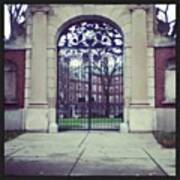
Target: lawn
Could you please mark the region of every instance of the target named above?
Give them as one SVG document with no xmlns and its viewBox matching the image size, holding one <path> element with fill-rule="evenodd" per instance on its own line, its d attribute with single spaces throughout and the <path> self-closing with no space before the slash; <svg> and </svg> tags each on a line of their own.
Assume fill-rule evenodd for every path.
<svg viewBox="0 0 180 180">
<path fill-rule="evenodd" d="M 94 128 L 118 128 L 120 123 L 122 120 L 119 118 L 92 118 L 90 121 L 91 127 Z M 86 118 L 62 118 L 64 119 L 59 119 L 58 122 L 59 126 L 63 128 L 73 128 L 71 127 L 78 128 L 87 128 L 88 126 L 88 119 Z"/>
</svg>

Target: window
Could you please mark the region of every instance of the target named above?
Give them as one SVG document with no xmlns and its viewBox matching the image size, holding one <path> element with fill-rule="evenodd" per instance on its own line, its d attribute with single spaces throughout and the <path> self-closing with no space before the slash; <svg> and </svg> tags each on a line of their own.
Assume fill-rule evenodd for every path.
<svg viewBox="0 0 180 180">
<path fill-rule="evenodd" d="M 88 88 L 88 84 L 85 84 L 85 89 L 87 92 Z"/>
<path fill-rule="evenodd" d="M 85 97 L 79 97 L 78 100 L 78 102 L 85 102 Z"/>
<path fill-rule="evenodd" d="M 99 100 L 100 104 L 102 101 L 102 97 L 103 96 L 99 95 Z"/>
<path fill-rule="evenodd" d="M 85 95 L 85 101 L 88 102 L 88 97 L 89 96 Z"/>
<path fill-rule="evenodd" d="M 75 86 L 74 88 L 74 83 L 70 83 L 70 90 L 74 90 Z"/>
<path fill-rule="evenodd" d="M 110 88 L 110 92 L 113 93 L 115 92 L 115 85 L 112 86 L 111 84 Z"/>
<path fill-rule="evenodd" d="M 93 97 L 95 102 L 97 100 L 97 96 L 95 95 Z"/>
<path fill-rule="evenodd" d="M 116 102 L 117 104 L 119 101 L 119 96 L 117 95 L 115 96 Z"/>
<path fill-rule="evenodd" d="M 5 88 L 4 86 L 5 94 L 5 104 L 16 104 L 17 102 L 17 68 L 15 64 L 10 62 L 6 62 L 5 65 L 4 72 L 5 70 L 5 75 L 4 79 L 5 78 L 4 82 Z"/>
<path fill-rule="evenodd" d="M 95 102 L 95 100 L 93 96 L 92 96 L 89 101 L 91 102 Z"/>
<path fill-rule="evenodd" d="M 95 75 L 93 78 L 94 83 L 95 82 L 97 82 L 97 77 Z"/>
<path fill-rule="evenodd" d="M 120 89 L 118 85 L 115 86 L 115 91 L 118 92 L 119 92 L 119 88 Z"/>
<path fill-rule="evenodd" d="M 175 102 L 175 98 L 176 98 L 175 96 L 176 92 L 175 81 L 176 77 L 175 79 L 175 59 L 173 58 L 174 59 L 169 59 L 167 62 L 165 73 L 165 102 Z"/>
<path fill-rule="evenodd" d="M 110 101 L 112 104 L 113 100 L 113 96 L 110 96 Z"/>
<path fill-rule="evenodd" d="M 78 90 L 81 91 L 81 84 L 78 84 Z"/>
<path fill-rule="evenodd" d="M 61 91 L 60 96 L 63 100 L 64 96 L 64 93 L 62 92 Z"/>
<path fill-rule="evenodd" d="M 96 87 L 98 86 L 94 85 L 93 86 L 93 90 L 95 93 L 97 88 Z"/>
<path fill-rule="evenodd" d="M 116 81 L 119 82 L 119 78 L 120 77 L 116 76 Z"/>
<path fill-rule="evenodd" d="M 99 92 L 103 91 L 102 90 L 101 84 L 99 87 Z"/>
</svg>

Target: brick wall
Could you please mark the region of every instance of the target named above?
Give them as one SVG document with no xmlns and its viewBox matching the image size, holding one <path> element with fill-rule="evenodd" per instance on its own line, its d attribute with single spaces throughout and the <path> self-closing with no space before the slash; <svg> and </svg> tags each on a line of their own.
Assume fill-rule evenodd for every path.
<svg viewBox="0 0 180 180">
<path fill-rule="evenodd" d="M 165 99 L 164 95 L 165 85 L 165 71 L 167 60 L 176 56 L 175 51 L 175 47 L 157 47 L 159 48 L 155 48 L 155 106 L 158 107 L 165 107 L 163 108 L 175 107 L 175 104 L 164 104 L 163 102 Z"/>
<path fill-rule="evenodd" d="M 24 106 L 24 87 L 25 67 L 25 50 L 5 50 L 5 52 L 4 57 L 5 61 L 9 61 L 15 64 L 16 64 L 17 70 L 17 89 L 18 87 L 17 94 L 17 103 L 15 104 L 5 104 L 5 108 L 9 109 L 10 108 L 23 108 Z"/>
</svg>

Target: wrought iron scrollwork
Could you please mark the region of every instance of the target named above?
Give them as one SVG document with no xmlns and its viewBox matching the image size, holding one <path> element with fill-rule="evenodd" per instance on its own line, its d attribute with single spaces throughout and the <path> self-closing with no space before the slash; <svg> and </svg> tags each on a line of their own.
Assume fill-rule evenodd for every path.
<svg viewBox="0 0 180 180">
<path fill-rule="evenodd" d="M 71 48 L 84 48 L 82 49 L 91 48 L 107 48 L 110 52 L 114 52 L 112 51 L 115 50 L 114 53 L 121 54 L 123 52 L 119 50 L 121 49 L 122 51 L 123 43 L 123 37 L 117 29 L 104 22 L 93 22 L 83 21 L 79 23 L 71 26 L 63 33 L 62 34 L 59 40 L 58 45 L 60 48 L 66 48 L 64 47 Z M 116 48 L 118 49 L 116 53 Z"/>
<path fill-rule="evenodd" d="M 97 69 L 98 66 L 100 66 L 99 62 L 101 61 L 101 67 L 102 65 L 103 67 L 102 62 L 108 60 L 110 64 L 114 63 L 114 65 L 117 61 L 122 61 L 123 49 L 124 42 L 122 33 L 116 28 L 105 22 L 89 20 L 89 21 L 85 20 L 78 23 L 73 24 L 66 29 L 62 32 L 58 42 L 58 52 L 60 59 L 66 63 L 74 59 L 78 59 L 78 60 L 83 62 L 83 64 L 87 63 L 89 59 L 90 60 L 96 65 L 94 69 Z M 83 65 L 80 62 L 79 65 Z M 121 62 L 118 64 L 122 64 Z"/>
</svg>

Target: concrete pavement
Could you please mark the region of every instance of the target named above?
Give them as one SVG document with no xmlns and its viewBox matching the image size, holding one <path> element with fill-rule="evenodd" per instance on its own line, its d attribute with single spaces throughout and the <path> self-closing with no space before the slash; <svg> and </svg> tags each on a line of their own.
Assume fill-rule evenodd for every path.
<svg viewBox="0 0 180 180">
<path fill-rule="evenodd" d="M 124 134 L 117 132 L 107 132 L 100 131 L 98 132 L 94 131 L 90 132 L 84 131 L 70 131 L 66 132 L 62 132 L 57 134 L 35 133 L 27 133 L 22 135 L 11 141 L 5 143 L 5 175 L 53 175 L 76 176 L 101 175 L 106 176 L 111 175 L 115 175 L 119 176 L 124 175 L 131 175 L 138 176 L 147 175 L 162 176 L 175 175 L 175 149 L 167 149 L 163 148 L 157 143 L 152 134 L 137 134 L 133 133 Z"/>
</svg>

